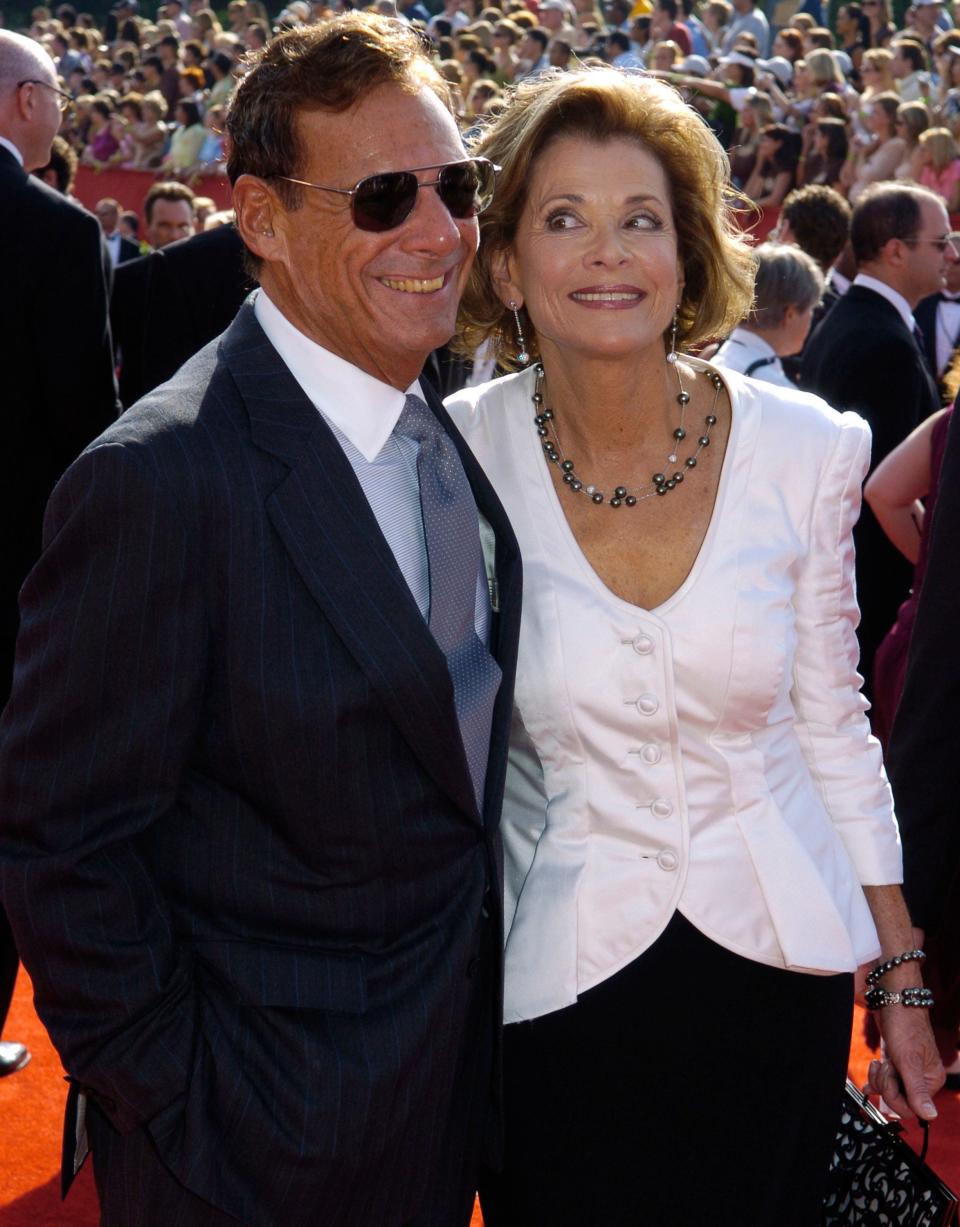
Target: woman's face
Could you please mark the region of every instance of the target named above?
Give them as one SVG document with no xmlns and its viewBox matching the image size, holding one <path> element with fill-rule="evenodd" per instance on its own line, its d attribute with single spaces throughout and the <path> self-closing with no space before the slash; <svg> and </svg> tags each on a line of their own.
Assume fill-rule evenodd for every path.
<svg viewBox="0 0 960 1227">
<path fill-rule="evenodd" d="M 794 86 L 797 91 L 801 92 L 809 89 L 811 84 L 811 76 L 808 68 L 805 62 L 796 64 L 794 75 Z"/>
<path fill-rule="evenodd" d="M 758 155 L 761 160 L 765 160 L 772 159 L 776 154 L 780 148 L 781 142 L 768 134 L 764 134 L 760 138 L 758 145 Z"/>
<path fill-rule="evenodd" d="M 653 55 L 653 68 L 660 71 L 670 71 L 674 65 L 674 58 L 672 49 L 662 44 L 660 44 L 655 47 Z"/>
<path fill-rule="evenodd" d="M 753 107 L 748 103 L 743 109 L 741 113 L 741 124 L 745 131 L 755 132 L 758 126 L 755 113 Z"/>
<path fill-rule="evenodd" d="M 551 349 L 577 354 L 584 359 L 624 356 L 660 344 L 680 298 L 682 282 L 670 187 L 662 166 L 653 154 L 633 141 L 622 138 L 600 143 L 581 137 L 563 137 L 550 144 L 535 164 L 512 251 L 494 261 L 493 273 L 502 301 L 523 303 L 538 333 L 542 353 L 549 363 Z"/>
<path fill-rule="evenodd" d="M 883 107 L 875 104 L 870 110 L 867 119 L 867 127 L 872 134 L 880 138 L 884 139 L 890 136 L 893 130 L 893 122 Z"/>
</svg>

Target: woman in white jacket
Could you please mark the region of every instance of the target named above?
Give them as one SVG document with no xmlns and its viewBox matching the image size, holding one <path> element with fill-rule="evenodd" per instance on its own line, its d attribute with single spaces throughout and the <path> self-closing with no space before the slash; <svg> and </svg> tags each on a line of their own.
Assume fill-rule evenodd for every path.
<svg viewBox="0 0 960 1227">
<path fill-rule="evenodd" d="M 739 1227 L 813 1227 L 818 1213 L 842 1097 L 856 967 L 910 952 L 912 931 L 900 895 L 900 848 L 888 789 L 858 689 L 852 537 L 871 442 L 866 424 L 806 394 L 756 384 L 679 354 L 677 347 L 728 331 L 749 306 L 753 262 L 725 209 L 725 156 L 706 128 L 668 86 L 602 69 L 544 77 L 520 87 L 477 148 L 503 167 L 494 203 L 481 218 L 481 253 L 462 308 L 466 343 L 490 339 L 520 372 L 453 397 L 448 408 L 497 488 L 519 536 L 524 561 L 524 607 L 513 741 L 503 820 L 506 861 L 506 1168 L 481 1188 L 487 1227 L 688 1227 L 715 1214 Z M 899 1002 L 924 1000 L 917 957 L 882 974 L 889 1060 L 871 1067 L 871 1082 L 896 1109 L 934 1116 L 931 1096 L 943 1078 L 925 1011 Z"/>
</svg>

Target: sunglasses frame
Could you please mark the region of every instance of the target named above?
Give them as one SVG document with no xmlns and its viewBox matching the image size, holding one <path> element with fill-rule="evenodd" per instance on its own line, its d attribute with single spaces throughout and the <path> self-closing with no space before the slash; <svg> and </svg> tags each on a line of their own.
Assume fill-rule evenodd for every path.
<svg viewBox="0 0 960 1227">
<path fill-rule="evenodd" d="M 349 197 L 353 223 L 359 229 L 369 233 L 384 233 L 401 226 L 415 207 L 418 193 L 423 188 L 440 188 L 443 172 L 453 167 L 468 165 L 482 165 L 490 168 L 495 184 L 497 175 L 502 168 L 485 157 L 457 159 L 450 162 L 406 169 L 402 171 L 380 172 L 365 176 L 349 189 L 333 187 L 282 175 L 271 176 L 294 184 Z M 356 198 L 363 185 L 372 180 L 390 175 L 405 176 L 433 170 L 441 172 L 437 179 L 424 182 L 416 181 L 417 187 L 411 202 L 410 209 L 391 226 L 376 228 L 360 225 L 356 215 Z M 466 220 L 483 212 L 488 206 L 493 196 L 492 191 L 489 198 L 476 212 L 454 220 Z M 449 212 L 449 207 L 441 196 L 442 201 Z"/>
</svg>

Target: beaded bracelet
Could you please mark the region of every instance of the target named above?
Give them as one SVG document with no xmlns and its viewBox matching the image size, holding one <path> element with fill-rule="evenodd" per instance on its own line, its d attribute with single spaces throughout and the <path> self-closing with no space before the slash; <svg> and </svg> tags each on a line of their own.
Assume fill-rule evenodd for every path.
<svg viewBox="0 0 960 1227">
<path fill-rule="evenodd" d="M 908 988 L 895 992 L 878 987 L 874 987 L 867 991 L 865 995 L 866 1004 L 870 1010 L 877 1010 L 890 1005 L 901 1005 L 909 1007 L 930 1008 L 934 1005 L 934 998 L 931 990 L 927 988 Z"/>
<path fill-rule="evenodd" d="M 925 951 L 919 949 L 915 949 L 897 955 L 876 967 L 866 976 L 866 985 L 871 986 L 875 985 L 883 976 L 906 962 L 926 959 Z"/>
</svg>

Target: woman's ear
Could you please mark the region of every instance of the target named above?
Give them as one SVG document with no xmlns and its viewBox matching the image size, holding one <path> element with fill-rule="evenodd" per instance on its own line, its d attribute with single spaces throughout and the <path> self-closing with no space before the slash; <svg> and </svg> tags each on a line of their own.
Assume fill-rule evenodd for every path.
<svg viewBox="0 0 960 1227">
<path fill-rule="evenodd" d="M 493 286 L 502 303 L 507 306 L 512 302 L 516 303 L 518 307 L 523 305 L 523 294 L 517 282 L 512 258 L 508 252 L 504 250 L 496 252 L 492 257 L 490 267 Z"/>
</svg>

